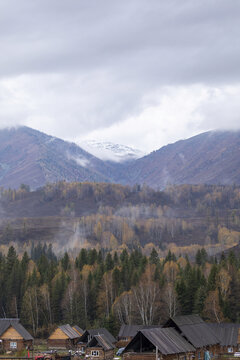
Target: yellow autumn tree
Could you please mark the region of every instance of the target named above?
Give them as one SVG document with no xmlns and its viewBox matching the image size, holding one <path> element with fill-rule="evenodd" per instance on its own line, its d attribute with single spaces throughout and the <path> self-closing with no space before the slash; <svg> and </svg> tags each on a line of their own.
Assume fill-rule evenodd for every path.
<svg viewBox="0 0 240 360">
<path fill-rule="evenodd" d="M 219 323 L 224 321 L 224 317 L 222 311 L 220 307 L 219 300 L 218 290 L 214 290 L 209 292 L 207 298 L 206 298 L 203 312 L 203 316 L 212 322 L 216 322 Z"/>
<path fill-rule="evenodd" d="M 167 261 L 164 265 L 163 272 L 165 276 L 167 282 L 170 283 L 174 283 L 179 272 L 179 268 L 176 262 L 172 261 Z"/>
</svg>

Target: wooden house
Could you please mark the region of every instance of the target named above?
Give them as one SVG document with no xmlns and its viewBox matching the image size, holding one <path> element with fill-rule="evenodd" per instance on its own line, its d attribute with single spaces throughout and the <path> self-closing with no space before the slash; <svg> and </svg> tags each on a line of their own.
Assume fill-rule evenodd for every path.
<svg viewBox="0 0 240 360">
<path fill-rule="evenodd" d="M 204 354 L 207 349 L 211 356 L 220 354 L 220 340 L 217 336 L 208 325 L 207 323 L 203 321 L 201 317 L 197 315 L 186 315 L 184 316 L 179 316 L 173 317 L 168 320 L 164 326 L 164 328 L 169 327 L 173 327 L 180 334 L 185 337 L 186 340 L 194 346 L 196 350 L 195 353 L 195 359 L 198 360 L 204 359 Z"/>
<path fill-rule="evenodd" d="M 89 358 L 89 359 L 94 358 L 92 359 L 107 360 L 112 360 L 114 357 L 114 352 L 115 346 L 103 335 L 94 335 L 90 341 L 88 343 L 85 350 L 85 356 Z"/>
<path fill-rule="evenodd" d="M 98 328 L 100 329 L 93 329 L 85 330 L 85 331 L 82 336 L 81 336 L 77 345 L 78 349 L 82 351 L 84 353 L 87 346 L 87 345 L 90 341 L 95 335 L 103 335 L 104 337 L 107 341 L 115 346 L 117 342 L 117 341 L 113 336 L 107 329 L 103 328 Z"/>
<path fill-rule="evenodd" d="M 3 351 L 20 351 L 23 349 L 32 349 L 33 347 L 33 338 L 27 330 L 20 324 L 19 319 L 11 319 L 3 318 L 5 319 L 0 319 L 0 337 L 1 347 Z"/>
<path fill-rule="evenodd" d="M 71 349 L 75 347 L 80 338 L 80 334 L 75 330 L 68 324 L 60 326 L 49 336 L 47 343 L 48 343 L 48 347 L 52 348 L 56 348 Z"/>
<path fill-rule="evenodd" d="M 217 336 L 220 340 L 220 352 L 223 353 L 232 353 L 236 352 L 240 350 L 240 324 L 232 323 L 208 323 L 208 325 Z"/>
<path fill-rule="evenodd" d="M 126 347 L 123 352 L 123 360 L 155 360 L 159 358 L 163 360 L 190 360 L 195 352 L 195 348 L 183 337 L 173 328 L 161 328 L 157 327 L 159 328 L 142 329 L 138 332 Z"/>
</svg>

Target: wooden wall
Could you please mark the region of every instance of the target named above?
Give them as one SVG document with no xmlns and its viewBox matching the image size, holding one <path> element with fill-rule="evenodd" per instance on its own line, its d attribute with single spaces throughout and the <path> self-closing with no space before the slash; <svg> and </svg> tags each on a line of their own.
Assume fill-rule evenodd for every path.
<svg viewBox="0 0 240 360">
<path fill-rule="evenodd" d="M 114 357 L 114 350 L 111 350 L 105 351 L 101 348 L 97 347 L 88 347 L 86 348 L 85 357 L 86 355 L 90 358 L 95 358 L 101 360 L 112 360 Z M 91 352 L 95 350 L 95 351 L 99 351 L 99 355 L 98 357 L 94 356 L 95 357 L 91 356 Z"/>
<path fill-rule="evenodd" d="M 3 334 L 1 337 L 1 339 L 15 339 L 13 340 L 20 339 L 18 340 L 22 339 L 23 341 L 23 338 L 11 325 Z"/>
<path fill-rule="evenodd" d="M 74 347 L 69 339 L 48 339 L 47 342 L 47 346 L 51 348 L 55 348 L 70 349 Z"/>
<path fill-rule="evenodd" d="M 23 339 L 19 339 L 15 341 L 17 344 L 17 348 L 15 349 L 11 349 L 10 347 L 10 343 L 15 340 L 14 339 L 12 340 L 3 340 L 3 349 L 6 351 L 20 351 L 27 348 L 32 349 L 33 343 L 33 341 L 31 340 L 24 341 Z"/>
<path fill-rule="evenodd" d="M 58 328 L 50 335 L 49 340 L 55 339 L 59 339 L 63 340 L 63 339 L 65 340 L 70 338 L 59 328 Z"/>
</svg>

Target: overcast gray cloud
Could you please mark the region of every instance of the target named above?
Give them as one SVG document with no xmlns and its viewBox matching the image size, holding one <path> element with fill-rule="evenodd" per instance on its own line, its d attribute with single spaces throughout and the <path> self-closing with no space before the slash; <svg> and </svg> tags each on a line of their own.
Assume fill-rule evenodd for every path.
<svg viewBox="0 0 240 360">
<path fill-rule="evenodd" d="M 239 24 L 240 2 L 235 0 L 85 0 L 3 0 L 0 3 L 0 126 L 25 124 L 54 135 L 68 139 L 95 138 L 109 140 L 136 146 L 148 151 L 155 149 L 168 142 L 213 128 L 240 128 L 240 108 L 238 99 L 240 95 L 240 29 Z"/>
</svg>

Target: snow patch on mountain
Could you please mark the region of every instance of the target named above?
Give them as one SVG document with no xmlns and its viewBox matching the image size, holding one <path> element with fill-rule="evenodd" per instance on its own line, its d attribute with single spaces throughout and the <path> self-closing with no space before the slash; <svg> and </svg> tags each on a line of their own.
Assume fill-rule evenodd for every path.
<svg viewBox="0 0 240 360">
<path fill-rule="evenodd" d="M 78 142 L 78 145 L 88 152 L 102 160 L 117 162 L 124 162 L 137 159 L 145 155 L 142 151 L 125 145 L 112 143 L 112 142 L 92 140 L 88 140 L 84 141 Z"/>
</svg>

